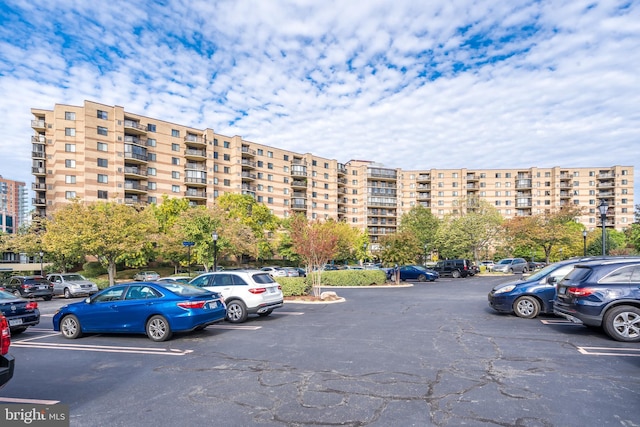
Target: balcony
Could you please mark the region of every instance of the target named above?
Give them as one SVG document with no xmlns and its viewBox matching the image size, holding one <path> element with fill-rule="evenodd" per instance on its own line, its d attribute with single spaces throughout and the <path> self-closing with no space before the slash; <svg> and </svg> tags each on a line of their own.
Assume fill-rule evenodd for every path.
<svg viewBox="0 0 640 427">
<path fill-rule="evenodd" d="M 129 176 L 136 177 L 146 177 L 147 175 L 147 169 L 145 168 L 134 166 L 125 166 L 124 169 L 124 173 L 125 177 Z"/>
<path fill-rule="evenodd" d="M 124 127 L 125 133 L 132 133 L 138 135 L 145 135 L 147 134 L 147 130 L 145 126 L 136 121 L 128 119 L 125 119 L 123 125 L 124 123 Z"/>
<path fill-rule="evenodd" d="M 35 144 L 46 144 L 46 139 L 44 135 L 35 135 L 31 137 L 31 142 Z"/>
<path fill-rule="evenodd" d="M 397 173 L 395 170 L 375 169 L 369 169 L 368 172 L 368 177 L 370 178 L 374 178 L 388 180 L 396 181 L 397 179 Z"/>
<path fill-rule="evenodd" d="M 140 146 L 146 146 L 146 139 L 131 135 L 125 135 L 124 138 L 124 142 L 130 144 L 134 144 Z"/>
<path fill-rule="evenodd" d="M 477 175 L 473 174 L 467 174 L 466 177 L 467 182 L 471 181 L 474 182 L 479 180 L 479 177 Z"/>
<path fill-rule="evenodd" d="M 206 171 L 206 164 L 204 163 L 199 163 L 187 162 L 185 165 L 184 169 L 187 170 L 202 171 Z"/>
<path fill-rule="evenodd" d="M 188 189 L 184 194 L 186 198 L 193 199 L 206 199 L 207 195 L 206 191 L 202 190 Z"/>
<path fill-rule="evenodd" d="M 31 123 L 31 127 L 35 130 L 40 130 L 44 131 L 46 128 L 46 124 L 44 119 L 41 119 L 37 120 L 32 120 Z"/>
<path fill-rule="evenodd" d="M 292 188 L 307 188 L 307 181 L 303 180 L 292 180 L 290 185 L 291 185 Z"/>
<path fill-rule="evenodd" d="M 142 163 L 146 164 L 148 161 L 148 156 L 149 155 L 145 154 L 130 152 L 126 152 L 125 150 L 124 157 L 128 162 Z"/>
<path fill-rule="evenodd" d="M 528 189 L 532 188 L 532 180 L 528 179 L 518 179 L 517 181 L 516 179 L 515 187 L 518 189 Z"/>
<path fill-rule="evenodd" d="M 306 199 L 307 198 L 307 194 L 304 192 L 298 192 L 294 191 L 292 195 L 293 199 L 294 198 Z"/>
<path fill-rule="evenodd" d="M 43 191 L 47 189 L 45 183 L 32 183 L 32 190 L 37 191 Z"/>
<path fill-rule="evenodd" d="M 247 184 L 242 184 L 241 189 L 243 195 L 249 195 L 255 198 L 256 194 L 257 187 Z"/>
<path fill-rule="evenodd" d="M 430 174 L 420 174 L 416 179 L 417 182 L 430 182 L 431 180 Z"/>
<path fill-rule="evenodd" d="M 37 159 L 45 159 L 46 157 L 45 151 L 43 150 L 36 150 L 32 151 L 32 158 Z"/>
<path fill-rule="evenodd" d="M 32 200 L 32 204 L 35 206 L 46 206 L 46 198 L 33 198 Z"/>
<path fill-rule="evenodd" d="M 241 174 L 241 179 L 245 181 L 248 180 L 255 180 L 256 178 L 256 174 L 248 171 L 243 171 Z"/>
<path fill-rule="evenodd" d="M 207 182 L 206 181 L 206 176 L 202 177 L 185 177 L 184 181 L 186 185 L 193 186 L 198 186 L 196 187 L 206 186 Z"/>
<path fill-rule="evenodd" d="M 142 198 L 136 197 L 125 197 L 124 200 L 124 204 L 129 205 L 147 205 L 148 201 Z"/>
<path fill-rule="evenodd" d="M 241 165 L 243 169 L 255 169 L 256 167 L 256 162 L 252 160 L 246 158 L 242 158 L 241 161 Z"/>
<path fill-rule="evenodd" d="M 417 196 L 417 200 L 420 201 L 427 201 L 431 199 L 431 194 L 429 193 L 418 193 Z"/>
<path fill-rule="evenodd" d="M 46 175 L 46 171 L 45 167 L 32 167 L 32 174 L 35 175 L 42 176 Z"/>
<path fill-rule="evenodd" d="M 345 175 L 347 174 L 347 170 L 344 164 L 338 164 L 337 171 L 338 175 Z"/>
<path fill-rule="evenodd" d="M 199 160 L 206 159 L 206 150 L 204 149 L 193 149 L 187 148 L 184 152 L 184 154 L 185 158 L 190 159 L 195 159 Z"/>
<path fill-rule="evenodd" d="M 305 201 L 292 201 L 291 205 L 291 209 L 294 210 L 305 210 L 307 209 L 307 205 Z"/>
<path fill-rule="evenodd" d="M 302 177 L 306 178 L 307 176 L 307 172 L 306 167 L 297 166 L 295 166 L 291 168 L 291 176 L 296 177 Z"/>
<path fill-rule="evenodd" d="M 251 149 L 247 146 L 242 145 L 244 146 L 241 147 L 241 152 L 243 157 L 255 157 L 256 155 L 256 150 Z"/>
<path fill-rule="evenodd" d="M 194 147 L 205 147 L 206 145 L 206 140 L 201 136 L 196 135 L 192 134 L 187 134 L 184 139 L 184 141 L 187 146 Z"/>
<path fill-rule="evenodd" d="M 128 181 L 130 182 L 125 182 L 124 185 L 125 192 L 130 193 L 146 193 L 148 187 L 138 182 L 134 182 Z"/>
</svg>

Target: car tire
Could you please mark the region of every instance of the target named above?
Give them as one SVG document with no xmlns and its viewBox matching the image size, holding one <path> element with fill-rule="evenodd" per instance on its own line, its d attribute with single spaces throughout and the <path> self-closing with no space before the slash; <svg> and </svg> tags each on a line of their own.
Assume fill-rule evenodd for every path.
<svg viewBox="0 0 640 427">
<path fill-rule="evenodd" d="M 624 342 L 640 342 L 640 309 L 636 307 L 624 305 L 611 308 L 605 315 L 603 321 L 603 326 L 606 333 L 614 340 Z"/>
<path fill-rule="evenodd" d="M 509 268 L 508 273 L 513 274 L 514 272 L 513 268 Z"/>
<path fill-rule="evenodd" d="M 22 296 L 19 290 L 15 290 L 14 292 L 13 290 L 13 295 L 17 297 L 22 297 Z"/>
<path fill-rule="evenodd" d="M 44 301 L 50 301 L 52 298 L 52 296 L 48 295 L 50 296 L 44 296 L 42 297 Z"/>
<path fill-rule="evenodd" d="M 233 300 L 227 303 L 227 321 L 234 323 L 241 323 L 247 320 L 248 314 L 246 305 L 242 301 L 238 300 Z"/>
<path fill-rule="evenodd" d="M 273 311 L 274 310 L 269 310 L 268 311 L 261 313 L 257 313 L 260 315 L 258 316 L 264 317 L 269 316 Z"/>
<path fill-rule="evenodd" d="M 69 289 L 68 288 L 64 288 L 64 298 L 67 299 L 71 298 L 71 293 Z"/>
<path fill-rule="evenodd" d="M 536 318 L 540 311 L 540 304 L 535 297 L 527 296 L 522 296 L 517 299 L 514 303 L 513 309 L 515 314 L 519 317 L 529 319 Z"/>
<path fill-rule="evenodd" d="M 154 315 L 147 321 L 146 328 L 146 333 L 149 339 L 156 342 L 160 342 L 165 341 L 171 338 L 172 334 L 171 328 L 166 318 L 160 315 Z"/>
<path fill-rule="evenodd" d="M 15 328 L 10 330 L 12 336 L 13 335 L 17 335 L 22 333 L 27 330 L 27 327 L 21 327 L 19 328 Z"/>
<path fill-rule="evenodd" d="M 421 282 L 425 282 L 426 280 L 426 276 L 424 274 L 420 274 L 417 278 L 418 281 Z"/>
<path fill-rule="evenodd" d="M 74 315 L 67 315 L 63 317 L 60 323 L 60 331 L 65 338 L 70 339 L 74 339 L 78 338 L 82 336 L 82 330 L 80 322 L 78 318 Z"/>
<path fill-rule="evenodd" d="M 458 270 L 453 270 L 452 273 L 452 277 L 455 278 L 460 278 L 461 276 L 460 271 Z"/>
<path fill-rule="evenodd" d="M 528 272 L 528 271 L 527 267 L 524 267 L 522 271 L 523 274 Z"/>
</svg>

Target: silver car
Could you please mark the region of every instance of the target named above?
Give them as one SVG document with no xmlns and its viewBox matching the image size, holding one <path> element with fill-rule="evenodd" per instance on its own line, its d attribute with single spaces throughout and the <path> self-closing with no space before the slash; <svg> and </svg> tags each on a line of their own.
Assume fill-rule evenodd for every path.
<svg viewBox="0 0 640 427">
<path fill-rule="evenodd" d="M 53 285 L 53 295 L 64 295 L 65 298 L 69 298 L 79 296 L 91 295 L 99 291 L 97 284 L 76 273 L 60 273 L 58 274 L 50 274 L 46 277 Z"/>
<path fill-rule="evenodd" d="M 133 278 L 133 280 L 138 281 L 154 281 L 159 280 L 160 276 L 157 272 L 153 271 L 143 271 L 136 273 Z"/>
<path fill-rule="evenodd" d="M 527 261 L 523 258 L 507 258 L 501 260 L 491 268 L 493 272 L 512 273 L 526 273 L 528 270 L 528 265 Z"/>
</svg>

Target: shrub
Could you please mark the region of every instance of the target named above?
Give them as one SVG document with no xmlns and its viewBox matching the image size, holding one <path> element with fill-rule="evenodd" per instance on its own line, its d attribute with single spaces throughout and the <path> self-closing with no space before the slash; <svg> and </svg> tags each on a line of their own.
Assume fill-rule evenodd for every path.
<svg viewBox="0 0 640 427">
<path fill-rule="evenodd" d="M 285 297 L 290 296 L 300 296 L 309 295 L 311 290 L 311 284 L 305 280 L 307 278 L 299 277 L 300 278 L 292 277 L 276 277 L 275 280 L 281 285 L 283 294 Z"/>
<path fill-rule="evenodd" d="M 341 270 L 333 271 L 322 271 L 322 286 L 366 286 L 382 284 L 386 283 L 386 273 L 382 270 Z M 310 274 L 307 278 L 310 284 L 311 282 Z"/>
<path fill-rule="evenodd" d="M 94 262 L 86 262 L 83 266 L 83 270 L 87 277 L 96 277 L 107 273 L 107 272 L 106 268 L 99 262 Z"/>
</svg>

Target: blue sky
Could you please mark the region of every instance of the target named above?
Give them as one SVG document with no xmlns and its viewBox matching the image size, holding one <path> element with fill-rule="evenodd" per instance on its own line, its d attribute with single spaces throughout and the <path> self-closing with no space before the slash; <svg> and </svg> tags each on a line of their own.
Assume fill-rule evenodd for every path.
<svg viewBox="0 0 640 427">
<path fill-rule="evenodd" d="M 30 107 L 51 109 L 55 103 L 81 105 L 85 99 L 125 107 L 128 111 L 243 138 L 255 142 L 344 161 L 355 159 L 375 160 L 387 166 L 407 169 L 462 168 L 578 167 L 628 165 L 640 169 L 640 2 L 616 1 L 433 0 L 428 2 L 405 0 L 336 1 L 292 0 L 115 1 L 96 3 L 78 0 L 2 0 L 0 10 L 0 176 L 31 183 Z M 637 195 L 640 188 L 640 178 L 635 176 Z"/>
</svg>

